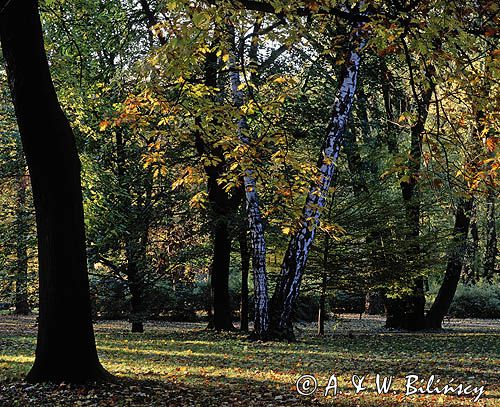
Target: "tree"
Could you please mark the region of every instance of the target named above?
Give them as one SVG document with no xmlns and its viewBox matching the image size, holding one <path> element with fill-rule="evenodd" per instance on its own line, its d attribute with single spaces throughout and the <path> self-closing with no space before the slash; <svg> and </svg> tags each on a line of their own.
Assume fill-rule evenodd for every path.
<svg viewBox="0 0 500 407">
<path fill-rule="evenodd" d="M 40 288 L 39 297 L 39 326 L 35 361 L 26 379 L 33 382 L 51 381 L 82 382 L 111 380 L 111 376 L 100 364 L 96 349 L 91 317 L 82 198 L 80 179 L 80 165 L 73 132 L 59 104 L 53 85 L 45 52 L 37 1 L 30 0 L 23 2 L 0 2 L 0 38 L 19 129 L 31 178 L 36 215 Z"/>
<path fill-rule="evenodd" d="M 280 278 L 276 286 L 271 302 L 270 330 L 273 337 L 287 339 L 294 339 L 291 317 L 294 305 L 299 293 L 300 283 L 322 210 L 323 210 L 330 187 L 340 149 L 344 143 L 344 134 L 357 86 L 357 79 L 361 58 L 360 54 L 366 43 L 366 34 L 362 27 L 364 23 L 357 23 L 354 27 L 350 37 L 346 57 L 340 76 L 339 87 L 334 104 L 330 123 L 317 165 L 318 169 L 318 178 L 311 186 L 304 207 L 300 226 L 291 238 L 282 263 Z"/>
</svg>

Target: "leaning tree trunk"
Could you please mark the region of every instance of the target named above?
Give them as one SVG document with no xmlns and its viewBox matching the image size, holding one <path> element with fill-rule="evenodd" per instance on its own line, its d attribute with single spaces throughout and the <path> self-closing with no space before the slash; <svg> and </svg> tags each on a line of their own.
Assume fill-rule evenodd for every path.
<svg viewBox="0 0 500 407">
<path fill-rule="evenodd" d="M 52 82 L 43 42 L 43 37 L 37 2 L 33 0 L 24 1 L 0 1 L 0 37 L 19 128 L 31 178 L 37 228 L 39 272 L 39 324 L 35 362 L 27 377 L 30 382 L 83 382 L 108 380 L 112 377 L 102 368 L 97 355 L 91 317 L 80 172 L 80 163 L 72 130 L 60 106 Z"/>
<path fill-rule="evenodd" d="M 291 318 L 295 303 L 298 296 L 301 281 L 308 256 L 315 234 L 322 210 L 324 206 L 334 173 L 339 151 L 344 141 L 344 134 L 356 90 L 358 73 L 361 60 L 360 53 L 366 42 L 362 35 L 361 23 L 354 30 L 354 34 L 350 42 L 346 60 L 341 72 L 340 85 L 334 104 L 328 133 L 321 151 L 318 167 L 319 177 L 311 186 L 304 208 L 300 227 L 291 238 L 282 265 L 280 277 L 276 286 L 271 303 L 270 322 L 271 337 L 278 339 L 294 340 L 293 328 Z"/>
<path fill-rule="evenodd" d="M 259 198 L 257 193 L 256 180 L 252 170 L 248 168 L 245 171 L 243 178 L 245 192 L 246 206 L 246 210 L 251 238 L 252 248 L 252 267 L 254 290 L 254 336 L 259 339 L 267 339 L 269 324 L 268 303 L 268 292 L 266 268 L 266 245 L 264 233 L 264 224 L 259 205 Z M 237 63 L 235 47 L 235 36 L 234 27 L 230 23 L 228 26 L 230 44 L 232 45 L 229 62 L 232 68 L 230 71 L 230 77 L 233 100 L 235 107 L 241 107 L 244 103 L 244 94 L 240 88 L 241 82 L 239 70 L 237 68 Z M 240 139 L 243 143 L 248 145 L 250 141 L 247 134 L 248 128 L 246 117 L 242 116 L 238 123 L 238 134 Z"/>
<path fill-rule="evenodd" d="M 427 326 L 433 329 L 440 329 L 444 318 L 448 312 L 457 288 L 463 265 L 464 258 L 470 222 L 470 214 L 473 204 L 473 198 L 465 199 L 461 198 L 456 209 L 452 243 L 448 251 L 447 269 L 442 283 L 437 296 L 431 308 L 426 316 Z"/>
<path fill-rule="evenodd" d="M 16 242 L 16 278 L 15 305 L 15 314 L 26 315 L 30 313 L 30 309 L 28 299 L 28 258 L 27 243 L 29 231 L 28 218 L 28 211 L 26 207 L 26 197 L 29 180 L 26 170 L 24 157 L 20 141 L 18 141 L 17 152 L 17 158 L 19 169 L 18 174 L 16 220 L 16 229 L 17 233 Z"/>
</svg>

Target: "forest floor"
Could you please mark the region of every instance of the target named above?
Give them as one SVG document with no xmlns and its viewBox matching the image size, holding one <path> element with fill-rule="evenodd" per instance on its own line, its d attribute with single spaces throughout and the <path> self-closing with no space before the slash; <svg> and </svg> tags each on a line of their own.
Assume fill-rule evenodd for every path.
<svg viewBox="0 0 500 407">
<path fill-rule="evenodd" d="M 144 334 L 131 334 L 125 321 L 102 321 L 95 324 L 98 351 L 103 365 L 120 379 L 117 384 L 88 387 L 65 385 L 32 385 L 23 382 L 23 378 L 32 364 L 36 340 L 35 318 L 0 315 L 0 406 L 237 406 L 285 406 L 336 405 L 344 406 L 403 405 L 409 406 L 500 405 L 500 320 L 448 320 L 442 332 L 413 334 L 384 329 L 382 318 L 346 314 L 328 323 L 325 337 L 316 337 L 314 324 L 299 325 L 297 331 L 298 342 L 290 344 L 250 342 L 244 335 L 236 333 L 219 334 L 205 330 L 203 324 L 150 322 L 146 324 Z M 441 387 L 453 380 L 452 385 L 484 386 L 485 392 L 476 403 L 472 402 L 477 393 L 468 395 L 416 394 L 406 395 L 406 375 L 418 375 L 424 389 L 431 375 L 435 375 Z M 298 394 L 296 386 L 297 377 L 306 374 L 314 375 L 318 383 L 318 390 L 312 397 Z M 377 374 L 394 377 L 392 386 L 388 394 L 377 394 L 375 378 Z M 338 378 L 337 396 L 332 388 L 324 398 L 325 388 L 332 374 Z M 362 384 L 366 389 L 355 395 L 351 379 L 355 374 L 354 381 L 366 375 Z"/>
</svg>

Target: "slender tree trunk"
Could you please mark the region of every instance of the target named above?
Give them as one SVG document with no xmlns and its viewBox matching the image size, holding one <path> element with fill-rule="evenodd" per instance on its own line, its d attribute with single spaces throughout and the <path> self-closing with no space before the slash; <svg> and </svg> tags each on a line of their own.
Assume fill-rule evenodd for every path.
<svg viewBox="0 0 500 407">
<path fill-rule="evenodd" d="M 127 232 L 122 237 L 125 245 L 126 263 L 125 271 L 128 281 L 128 286 L 131 296 L 130 307 L 130 311 L 131 332 L 140 333 L 144 332 L 143 322 L 145 315 L 144 292 L 145 288 L 144 275 L 144 270 L 146 266 L 146 253 L 149 224 L 149 217 L 145 214 L 138 215 L 132 203 L 132 194 L 131 187 L 126 178 L 126 160 L 125 143 L 121 131 L 116 131 L 116 158 L 118 183 L 123 192 L 123 198 L 121 202 L 122 208 L 124 214 L 130 222 Z M 137 205 L 141 208 L 147 208 L 151 201 L 151 183 L 146 188 L 146 197 L 143 205 Z"/>
<path fill-rule="evenodd" d="M 474 200 L 471 212 L 471 216 L 469 230 L 470 228 L 470 239 L 466 242 L 465 256 L 463 268 L 463 279 L 465 284 L 474 284 L 479 280 L 478 261 L 479 235 L 477 220 L 477 204 Z"/>
<path fill-rule="evenodd" d="M 324 328 L 326 317 L 326 300 L 328 285 L 328 264 L 330 256 L 330 243 L 331 239 L 327 232 L 325 233 L 323 245 L 323 272 L 322 277 L 320 297 L 318 315 L 318 335 L 324 335 Z M 328 209 L 327 219 L 330 219 L 332 214 L 334 203 L 334 195 L 332 195 Z"/>
<path fill-rule="evenodd" d="M 241 293 L 240 316 L 240 331 L 248 332 L 249 327 L 248 312 L 249 296 L 248 281 L 250 262 L 250 254 L 248 248 L 247 229 L 246 222 L 244 222 L 240 229 L 239 238 L 240 251 L 241 263 Z"/>
<path fill-rule="evenodd" d="M 26 379 L 32 382 L 83 382 L 108 380 L 112 378 L 102 367 L 98 360 L 92 324 L 86 255 L 83 210 L 80 177 L 80 164 L 74 136 L 68 121 L 61 109 L 51 79 L 43 42 L 42 29 L 36 0 L 8 1 L 2 0 L 0 4 L 0 37 L 22 142 L 31 178 L 37 225 L 39 271 L 39 324 L 35 362 Z"/>
<path fill-rule="evenodd" d="M 328 264 L 329 258 L 330 240 L 328 234 L 325 234 L 323 253 L 323 268 L 320 297 L 318 315 L 318 335 L 324 335 L 324 328 L 326 316 L 326 300 L 328 277 Z M 334 205 L 330 206 L 330 212 L 332 207 Z"/>
<path fill-rule="evenodd" d="M 246 210 L 252 245 L 252 268 L 254 288 L 254 336 L 259 339 L 267 339 L 269 326 L 268 296 L 268 292 L 266 268 L 266 245 L 264 233 L 264 224 L 260 210 L 255 178 L 251 169 L 246 169 L 244 176 L 244 182 L 246 205 Z M 232 50 L 229 61 L 232 68 L 230 72 L 230 77 L 233 100 L 235 106 L 242 106 L 244 103 L 244 94 L 240 88 L 241 80 L 236 57 L 235 44 L 235 34 L 233 25 L 228 25 L 230 40 L 232 46 Z M 238 123 L 238 134 L 241 141 L 245 144 L 249 144 L 250 140 L 245 133 L 248 129 L 246 118 L 242 116 Z"/>
<path fill-rule="evenodd" d="M 143 264 L 142 257 L 137 251 L 137 247 L 131 247 L 135 243 L 129 241 L 127 251 L 127 265 L 126 272 L 128 279 L 128 284 L 131 296 L 131 313 L 130 317 L 131 327 L 131 332 L 140 333 L 144 332 L 143 322 L 145 309 L 144 308 L 144 290 L 145 286 L 144 281 L 144 275 L 142 271 Z"/>
<path fill-rule="evenodd" d="M 18 144 L 18 162 L 19 166 L 17 196 L 16 225 L 17 232 L 16 247 L 16 255 L 17 259 L 16 266 L 16 281 L 15 304 L 15 314 L 26 315 L 30 313 L 30 309 L 28 301 L 28 261 L 27 242 L 29 230 L 28 219 L 28 211 L 26 207 L 26 197 L 29 180 L 25 167 L 25 162 L 20 141 Z"/>
<path fill-rule="evenodd" d="M 300 285 L 309 253 L 322 210 L 324 206 L 335 170 L 335 165 L 340 149 L 344 142 L 344 134 L 356 90 L 358 73 L 361 60 L 360 50 L 364 47 L 365 41 L 362 37 L 362 29 L 360 25 L 354 28 L 355 33 L 350 41 L 347 57 L 340 76 L 340 86 L 334 103 L 330 125 L 323 145 L 318 163 L 319 178 L 312 184 L 305 204 L 300 228 L 295 232 L 291 239 L 283 260 L 280 276 L 271 301 L 270 328 L 272 337 L 278 339 L 295 340 L 291 318 L 295 303 L 299 293 Z"/>
<path fill-rule="evenodd" d="M 465 199 L 461 198 L 456 209 L 452 243 L 448 251 L 448 259 L 446 272 L 437 296 L 431 308 L 426 316 L 427 326 L 434 329 L 440 329 L 444 318 L 448 312 L 457 288 L 463 264 L 468 232 L 470 223 L 470 214 L 473 203 L 473 198 Z"/>
<path fill-rule="evenodd" d="M 486 238 L 484 264 L 484 272 L 483 274 L 486 280 L 492 282 L 495 272 L 496 258 L 498 250 L 497 247 L 496 218 L 495 208 L 496 192 L 494 187 L 490 187 L 486 199 Z"/>
</svg>

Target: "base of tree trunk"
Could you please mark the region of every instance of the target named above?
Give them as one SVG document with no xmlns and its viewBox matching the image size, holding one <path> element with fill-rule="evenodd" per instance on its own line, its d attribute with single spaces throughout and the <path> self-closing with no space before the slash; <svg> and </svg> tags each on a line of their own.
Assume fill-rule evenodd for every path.
<svg viewBox="0 0 500 407">
<path fill-rule="evenodd" d="M 276 327 L 271 327 L 267 335 L 267 340 L 271 341 L 290 342 L 288 343 L 296 342 L 296 337 L 294 331 L 293 326 L 291 324 L 284 328 Z"/>
<path fill-rule="evenodd" d="M 365 303 L 365 313 L 369 315 L 381 315 L 385 313 L 383 294 L 378 291 L 371 291 L 366 294 Z"/>
<path fill-rule="evenodd" d="M 136 333 L 143 333 L 144 331 L 143 322 L 133 322 L 131 328 L 131 332 Z"/>
<path fill-rule="evenodd" d="M 75 369 L 74 365 L 66 362 L 64 365 L 58 365 L 52 361 L 45 363 L 38 363 L 35 360 L 35 363 L 27 375 L 25 380 L 29 383 L 43 383 L 47 382 L 56 383 L 62 383 L 60 382 L 79 384 L 93 383 L 116 382 L 117 378 L 103 368 L 98 361 Z"/>
<path fill-rule="evenodd" d="M 426 318 L 426 328 L 430 330 L 442 330 L 442 322 L 441 320 L 437 320 Z"/>
<path fill-rule="evenodd" d="M 428 328 L 424 313 L 424 302 L 419 298 L 415 298 L 402 299 L 391 299 L 386 300 L 386 322 L 385 327 L 388 328 L 400 329 L 412 331 L 417 331 L 424 330 Z"/>
<path fill-rule="evenodd" d="M 30 307 L 27 305 L 25 306 L 16 306 L 15 310 L 12 312 L 16 315 L 30 315 L 31 313 Z"/>
</svg>

